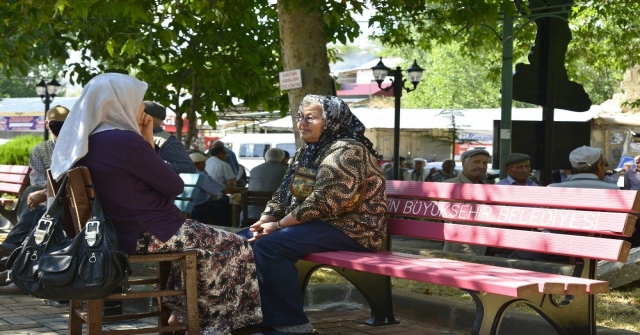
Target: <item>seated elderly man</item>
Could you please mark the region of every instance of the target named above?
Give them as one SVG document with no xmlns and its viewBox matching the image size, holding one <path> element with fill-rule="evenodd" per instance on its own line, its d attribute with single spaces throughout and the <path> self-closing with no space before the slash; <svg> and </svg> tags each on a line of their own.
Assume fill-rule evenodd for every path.
<svg viewBox="0 0 640 335">
<path fill-rule="evenodd" d="M 442 167 L 439 171 L 435 168 L 430 169 L 429 173 L 427 177 L 427 181 L 439 182 L 443 182 L 449 179 L 454 178 L 458 176 L 457 172 L 454 170 L 456 165 L 454 160 L 450 159 L 447 159 L 442 162 Z"/>
<path fill-rule="evenodd" d="M 531 171 L 531 166 L 530 162 L 531 158 L 529 155 L 521 153 L 511 153 L 504 158 L 503 162 L 503 166 L 508 176 L 495 184 L 498 185 L 510 185 L 533 186 L 539 186 L 529 178 Z"/>
<path fill-rule="evenodd" d="M 599 189 L 607 189 L 618 190 L 616 185 L 603 181 L 605 173 L 604 159 L 601 149 L 587 146 L 583 146 L 573 150 L 569 155 L 569 160 L 571 164 L 573 174 L 567 178 L 565 182 L 551 184 L 546 187 L 588 188 Z M 548 254 L 520 251 L 516 250 L 511 253 L 510 258 L 544 261 L 567 262 L 569 261 L 568 257 Z"/>
<path fill-rule="evenodd" d="M 489 152 L 483 149 L 473 149 L 464 152 L 461 154 L 462 172 L 461 174 L 454 178 L 446 180 L 446 182 L 453 183 L 469 183 L 482 184 L 486 183 L 483 179 L 487 172 L 488 165 L 491 156 Z"/>
<path fill-rule="evenodd" d="M 410 180 L 417 181 L 426 181 L 428 175 L 424 168 L 426 164 L 426 160 L 422 158 L 415 158 L 413 159 L 414 169 L 409 171 L 410 176 Z"/>
<path fill-rule="evenodd" d="M 450 183 L 473 184 L 485 184 L 486 182 L 482 179 L 486 174 L 491 154 L 487 151 L 482 149 L 472 149 L 461 154 L 462 172 L 457 177 L 444 181 Z M 456 243 L 447 241 L 443 245 L 443 251 L 479 255 L 484 255 L 488 247 L 484 246 Z"/>
</svg>

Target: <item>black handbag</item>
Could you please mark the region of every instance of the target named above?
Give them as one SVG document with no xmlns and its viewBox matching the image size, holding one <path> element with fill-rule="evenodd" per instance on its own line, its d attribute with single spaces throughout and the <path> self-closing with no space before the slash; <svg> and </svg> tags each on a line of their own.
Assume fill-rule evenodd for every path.
<svg viewBox="0 0 640 335">
<path fill-rule="evenodd" d="M 9 278 L 17 286 L 35 297 L 54 300 L 72 300 L 99 299 L 109 295 L 116 286 L 127 286 L 128 276 L 132 273 L 127 255 L 119 250 L 116 234 L 110 219 L 106 217 L 96 195 L 90 217 L 83 229 L 73 238 L 68 238 L 64 231 L 64 205 L 62 199 L 66 189 L 67 177 L 65 177 L 59 191 L 51 205 L 23 243 L 12 253 L 7 262 L 7 268 L 10 269 Z"/>
</svg>

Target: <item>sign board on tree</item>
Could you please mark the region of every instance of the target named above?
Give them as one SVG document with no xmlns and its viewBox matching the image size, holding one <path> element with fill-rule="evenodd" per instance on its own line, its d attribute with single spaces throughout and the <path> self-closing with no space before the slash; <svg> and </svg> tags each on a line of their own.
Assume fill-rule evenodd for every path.
<svg viewBox="0 0 640 335">
<path fill-rule="evenodd" d="M 279 82 L 281 91 L 297 88 L 301 88 L 302 86 L 301 72 L 300 68 L 295 70 L 284 71 L 279 73 Z"/>
</svg>

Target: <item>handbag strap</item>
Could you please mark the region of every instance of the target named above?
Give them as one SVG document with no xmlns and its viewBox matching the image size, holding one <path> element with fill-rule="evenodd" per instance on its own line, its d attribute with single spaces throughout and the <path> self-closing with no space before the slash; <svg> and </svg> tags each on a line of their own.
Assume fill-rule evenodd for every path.
<svg viewBox="0 0 640 335">
<path fill-rule="evenodd" d="M 85 239 L 89 246 L 93 246 L 98 239 L 98 235 L 104 233 L 106 228 L 101 225 L 108 225 L 111 223 L 109 221 L 104 219 L 104 211 L 99 201 L 97 194 L 96 193 L 94 197 L 92 211 L 86 223 L 84 228 L 85 234 Z"/>
<path fill-rule="evenodd" d="M 62 198 L 65 193 L 68 179 L 68 176 L 65 176 L 56 195 L 51 203 L 34 228 L 33 235 L 35 243 L 41 246 L 45 240 L 50 234 L 53 228 L 60 220 L 56 220 L 56 217 L 63 212 L 63 207 L 64 207 Z"/>
</svg>

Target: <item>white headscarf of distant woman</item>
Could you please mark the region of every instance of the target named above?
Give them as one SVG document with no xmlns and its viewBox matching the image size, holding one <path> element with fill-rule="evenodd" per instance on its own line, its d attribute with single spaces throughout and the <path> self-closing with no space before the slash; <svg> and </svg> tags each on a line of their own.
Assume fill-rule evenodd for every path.
<svg viewBox="0 0 640 335">
<path fill-rule="evenodd" d="M 128 75 L 115 73 L 105 73 L 95 77 L 86 84 L 79 98 L 73 106 L 58 137 L 53 154 L 51 168 L 52 177 L 57 180 L 80 159 L 88 153 L 88 140 L 90 135 L 106 130 L 117 129 L 128 130 L 140 134 L 139 127 L 136 118 L 138 110 L 143 101 L 144 95 L 148 87 L 146 83 Z"/>
</svg>

